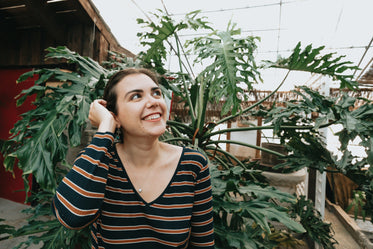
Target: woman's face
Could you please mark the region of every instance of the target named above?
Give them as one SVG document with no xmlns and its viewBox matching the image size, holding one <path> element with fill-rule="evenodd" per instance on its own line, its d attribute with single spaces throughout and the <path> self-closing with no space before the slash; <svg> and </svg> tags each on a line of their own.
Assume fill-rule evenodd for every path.
<svg viewBox="0 0 373 249">
<path fill-rule="evenodd" d="M 124 130 L 125 134 L 139 136 L 159 136 L 163 134 L 166 128 L 167 114 L 167 107 L 161 91 L 157 85 L 151 78 L 144 74 L 132 74 L 125 77 L 116 84 L 115 89 L 117 96 L 117 111 L 116 120 Z"/>
</svg>

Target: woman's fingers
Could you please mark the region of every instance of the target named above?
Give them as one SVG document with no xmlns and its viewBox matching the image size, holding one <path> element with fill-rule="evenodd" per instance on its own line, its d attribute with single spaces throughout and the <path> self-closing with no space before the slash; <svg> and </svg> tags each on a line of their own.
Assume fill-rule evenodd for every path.
<svg viewBox="0 0 373 249">
<path fill-rule="evenodd" d="M 106 119 L 110 119 L 113 118 L 112 114 L 107 110 L 106 105 L 106 101 L 99 99 L 100 100 L 95 100 L 91 103 L 90 108 L 89 115 L 89 119 L 94 126 L 98 127 L 101 122 Z"/>
</svg>

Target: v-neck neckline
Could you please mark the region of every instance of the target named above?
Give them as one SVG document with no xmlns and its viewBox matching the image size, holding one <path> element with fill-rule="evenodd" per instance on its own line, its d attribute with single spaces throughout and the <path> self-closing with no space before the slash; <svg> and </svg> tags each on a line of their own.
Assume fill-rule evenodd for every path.
<svg viewBox="0 0 373 249">
<path fill-rule="evenodd" d="M 149 202 L 148 202 L 145 200 L 134 186 L 124 166 L 117 150 L 116 144 L 113 145 L 114 149 L 115 155 L 120 165 L 120 167 L 122 167 L 124 173 L 127 178 L 129 184 L 131 188 L 135 194 L 144 204 L 149 206 L 150 205 L 154 203 L 163 197 L 166 191 L 168 190 L 179 170 L 180 164 L 184 155 L 185 151 L 185 147 L 182 147 L 182 151 L 179 158 L 177 165 L 171 178 L 167 185 L 164 189 L 159 196 L 158 196 L 153 200 Z"/>
</svg>

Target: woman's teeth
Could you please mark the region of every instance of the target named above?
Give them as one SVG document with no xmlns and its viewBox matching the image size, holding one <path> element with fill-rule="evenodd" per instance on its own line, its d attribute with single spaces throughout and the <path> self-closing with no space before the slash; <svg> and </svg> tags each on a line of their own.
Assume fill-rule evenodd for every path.
<svg viewBox="0 0 373 249">
<path fill-rule="evenodd" d="M 144 121 L 145 120 L 152 120 L 160 118 L 160 114 L 156 114 L 152 115 L 145 117 Z"/>
</svg>

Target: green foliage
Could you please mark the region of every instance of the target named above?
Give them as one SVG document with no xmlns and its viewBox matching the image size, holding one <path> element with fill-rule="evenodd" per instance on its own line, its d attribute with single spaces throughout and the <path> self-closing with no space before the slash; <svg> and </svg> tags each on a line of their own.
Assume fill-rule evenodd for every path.
<svg viewBox="0 0 373 249">
<path fill-rule="evenodd" d="M 14 227 L 6 224 L 1 224 L 1 222 L 5 221 L 5 219 L 0 218 L 0 241 L 3 240 L 10 238 L 15 232 L 16 231 Z"/>
<path fill-rule="evenodd" d="M 225 170 L 219 169 L 216 163 L 212 161 L 210 164 L 212 178 L 214 215 L 214 226 L 216 230 L 216 248 L 271 248 L 281 243 L 273 238 L 274 233 L 278 232 L 271 222 L 275 221 L 279 222 L 294 232 L 301 233 L 306 232 L 302 226 L 289 216 L 288 209 L 275 203 L 296 203 L 295 197 L 289 194 L 279 191 L 274 188 L 267 185 L 262 181 L 257 181 L 260 176 L 260 172 L 248 171 L 239 166 L 233 166 Z"/>
<path fill-rule="evenodd" d="M 25 175 L 33 173 L 42 190 L 32 196 L 38 200 L 38 205 L 29 211 L 32 216 L 27 225 L 17 231 L 7 230 L 15 236 L 28 235 L 38 232 L 44 232 L 40 237 L 32 236 L 23 244 L 27 246 L 43 240 L 44 248 L 64 248 L 82 241 L 81 245 L 84 249 L 88 244 L 86 231 L 68 231 L 55 220 L 41 219 L 51 215 L 50 202 L 57 185 L 66 171 L 58 165 L 64 164 L 67 149 L 80 144 L 81 131 L 85 128 L 90 102 L 101 96 L 107 79 L 118 69 L 141 66 L 153 69 L 159 73 L 162 86 L 182 98 L 191 118 L 191 122 L 186 124 L 176 120 L 168 122 L 169 130 L 162 138 L 165 142 L 191 146 L 204 152 L 211 160 L 216 247 L 227 249 L 250 248 L 271 248 L 300 242 L 293 237 L 293 233 L 305 233 L 326 248 L 333 248 L 334 241 L 331 236 L 330 227 L 322 222 L 310 203 L 269 187 L 258 170 L 252 170 L 256 164 L 243 162 L 230 153 L 223 150 L 218 144 L 232 143 L 276 154 L 276 152 L 246 143 L 228 140 L 213 140 L 212 136 L 234 132 L 271 128 L 290 152 L 286 162 L 280 166 L 290 171 L 307 167 L 325 171 L 329 166 L 345 174 L 358 183 L 367 200 L 365 208 L 370 216 L 373 209 L 373 166 L 362 172 L 364 165 L 371 165 L 373 160 L 372 127 L 372 105 L 368 101 L 359 108 L 352 110 L 356 99 L 346 96 L 336 99 L 325 97 L 303 86 L 295 92 L 301 97 L 296 101 L 290 101 L 282 108 L 273 106 L 270 110 L 254 109 L 267 99 L 259 100 L 256 104 L 241 110 L 241 103 L 245 98 L 245 88 L 251 90 L 254 83 L 261 81 L 254 55 L 258 38 L 242 36 L 234 24 L 229 24 L 226 31 L 214 31 L 203 18 L 198 17 L 198 11 L 188 14 L 185 19 L 177 22 L 161 10 L 152 16 L 156 21 L 137 20 L 147 31 L 138 34 L 142 45 L 148 51 L 141 52 L 135 61 L 116 54 L 103 67 L 89 58 L 83 57 L 63 47 L 49 48 L 47 58 L 59 58 L 73 66 L 73 73 L 55 69 L 37 69 L 22 75 L 17 81 L 21 82 L 35 74 L 39 76 L 34 85 L 20 94 L 17 104 L 21 105 L 28 96 L 36 95 L 35 109 L 25 113 L 11 131 L 12 136 L 1 144 L 5 167 L 11 171 L 16 159 Z M 313 49 L 308 45 L 303 51 L 299 42 L 290 57 L 273 62 L 267 62 L 268 66 L 287 69 L 288 73 L 272 94 L 284 83 L 290 71 L 297 70 L 325 75 L 339 81 L 341 87 L 356 88 L 356 83 L 347 72 L 356 68 L 342 61 L 342 57 L 333 58 L 333 54 L 320 55 L 323 47 Z M 341 144 L 342 157 L 338 159 L 327 150 L 319 130 L 333 124 L 341 124 L 344 128 L 338 133 Z M 252 126 L 239 128 L 214 130 L 219 123 L 229 121 L 243 114 L 264 116 L 269 125 L 265 127 Z M 208 104 L 214 104 L 222 99 L 226 100 L 222 112 L 222 119 L 217 123 L 207 122 L 205 117 Z M 356 138 L 360 138 L 368 156 L 356 161 L 345 145 Z M 178 31 L 193 30 L 208 30 L 208 34 L 182 44 L 178 35 Z M 177 54 L 179 70 L 171 72 L 164 67 L 169 52 Z M 187 54 L 196 52 L 197 56 L 194 62 L 205 66 L 200 74 L 195 75 Z M 64 83 L 59 87 L 49 86 L 45 82 L 57 80 Z M 314 121 L 310 117 L 312 113 L 320 114 Z M 286 227 L 286 232 L 275 225 L 280 224 Z M 301 222 L 297 222 L 297 217 L 301 217 Z M 189 48 L 188 53 L 183 48 Z"/>
<path fill-rule="evenodd" d="M 102 67 L 96 62 L 89 58 L 83 57 L 76 53 L 71 51 L 64 47 L 49 48 L 47 58 L 62 58 L 66 59 L 68 63 L 74 63 L 76 70 L 75 72 L 69 72 L 59 69 L 37 69 L 23 74 L 18 80 L 19 83 L 34 75 L 38 75 L 39 77 L 34 86 L 22 91 L 17 100 L 17 104 L 21 105 L 27 97 L 34 95 L 37 97 L 34 104 L 36 108 L 23 114 L 21 120 L 17 122 L 11 131 L 12 135 L 8 141 L 3 145 L 2 153 L 4 154 L 4 165 L 8 170 L 12 170 L 16 157 L 18 160 L 18 167 L 23 170 L 24 174 L 33 174 L 39 184 L 43 189 L 52 190 L 57 186 L 56 176 L 55 175 L 57 163 L 64 161 L 69 146 L 74 147 L 80 144 L 81 134 L 82 129 L 86 125 L 90 103 L 95 99 L 102 95 L 105 79 L 108 75 L 108 71 Z M 47 81 L 61 81 L 63 85 L 57 86 L 48 85 Z"/>
<path fill-rule="evenodd" d="M 372 123 L 373 104 L 369 100 L 348 96 L 345 92 L 336 98 L 322 96 L 315 91 L 303 86 L 294 92 L 300 96 L 297 101 L 291 101 L 284 103 L 284 107 L 272 107 L 269 111 L 262 110 L 256 114 L 265 117 L 265 122 L 269 123 L 273 126 L 275 135 L 279 137 L 289 151 L 291 151 L 287 157 L 285 162 L 276 166 L 277 169 L 281 168 L 287 171 L 294 171 L 305 167 L 317 169 L 321 172 L 332 170 L 342 173 L 358 184 L 360 190 L 364 189 L 367 204 L 365 205 L 363 214 L 372 217 L 373 211 L 367 207 L 373 204 L 372 194 L 373 190 L 373 176 L 372 171 L 373 159 L 373 141 L 371 138 L 373 134 Z M 339 151 L 343 155 L 339 158 L 326 149 L 326 146 L 320 133 L 320 129 L 330 126 L 331 125 L 339 125 L 343 128 L 336 134 L 341 144 Z M 356 140 L 360 140 L 359 144 L 365 148 L 366 157 L 357 156 L 352 154 L 347 145 Z M 318 117 L 314 119 L 310 118 L 312 113 L 318 113 Z M 360 106 L 355 109 L 355 104 L 360 100 Z M 365 166 L 370 166 L 368 170 Z"/>
<path fill-rule="evenodd" d="M 353 196 L 352 201 L 346 209 L 346 212 L 348 212 L 351 210 L 353 210 L 355 219 L 357 219 L 360 214 L 363 217 L 364 222 L 366 214 L 364 208 L 366 201 L 366 197 L 364 192 L 360 190 L 354 190 L 353 192 Z"/>
<path fill-rule="evenodd" d="M 38 204 L 34 207 L 30 207 L 22 211 L 29 215 L 28 224 L 17 230 L 13 234 L 14 237 L 30 235 L 26 241 L 22 242 L 12 249 L 24 248 L 23 246 L 29 247 L 33 244 L 43 243 L 41 249 L 49 249 L 62 248 L 69 249 L 74 248 L 78 245 L 80 245 L 82 249 L 89 249 L 90 247 L 88 243 L 89 239 L 89 229 L 86 228 L 82 230 L 70 230 L 66 228 L 56 219 L 51 217 L 51 201 L 54 194 L 51 192 L 45 191 L 41 191 L 31 196 L 31 200 Z"/>
<path fill-rule="evenodd" d="M 307 231 L 309 238 L 313 241 L 321 245 L 326 249 L 333 249 L 335 244 L 337 244 L 336 240 L 333 237 L 334 232 L 332 229 L 331 224 L 323 222 L 322 218 L 319 212 L 315 211 L 312 203 L 310 200 L 306 200 L 304 196 L 301 196 L 297 203 L 292 205 L 293 213 L 300 217 L 300 221 L 303 226 Z"/>
<path fill-rule="evenodd" d="M 354 74 L 346 74 L 346 72 L 353 71 L 359 68 L 355 66 L 351 66 L 352 62 L 346 61 L 341 60 L 346 56 L 340 56 L 335 58 L 333 53 L 329 53 L 322 55 L 322 51 L 325 47 L 323 46 L 313 49 L 311 45 L 306 46 L 304 50 L 301 49 L 301 43 L 299 42 L 293 51 L 293 53 L 287 58 L 280 58 L 274 63 L 267 60 L 267 66 L 271 67 L 315 73 L 323 75 L 330 76 L 334 80 L 340 81 L 340 88 L 348 88 L 351 90 L 357 89 L 357 82 L 352 80 Z"/>
<path fill-rule="evenodd" d="M 217 103 L 224 97 L 226 100 L 222 108 L 222 116 L 230 112 L 234 114 L 241 109 L 240 104 L 242 99 L 238 96 L 244 96 L 244 87 L 237 85 L 240 83 L 245 84 L 247 90 L 251 90 L 253 84 L 261 80 L 254 58 L 253 54 L 258 45 L 254 42 L 260 38 L 254 37 L 246 37 L 240 38 L 242 32 L 233 25 L 229 24 L 226 31 L 217 31 L 213 32 L 207 36 L 197 38 L 189 42 L 187 46 L 193 46 L 193 52 L 198 53 L 194 63 L 208 64 L 198 76 L 196 81 L 208 81 L 205 91 L 209 92 L 210 101 Z M 206 59 L 208 59 L 212 62 L 208 63 Z"/>
</svg>

